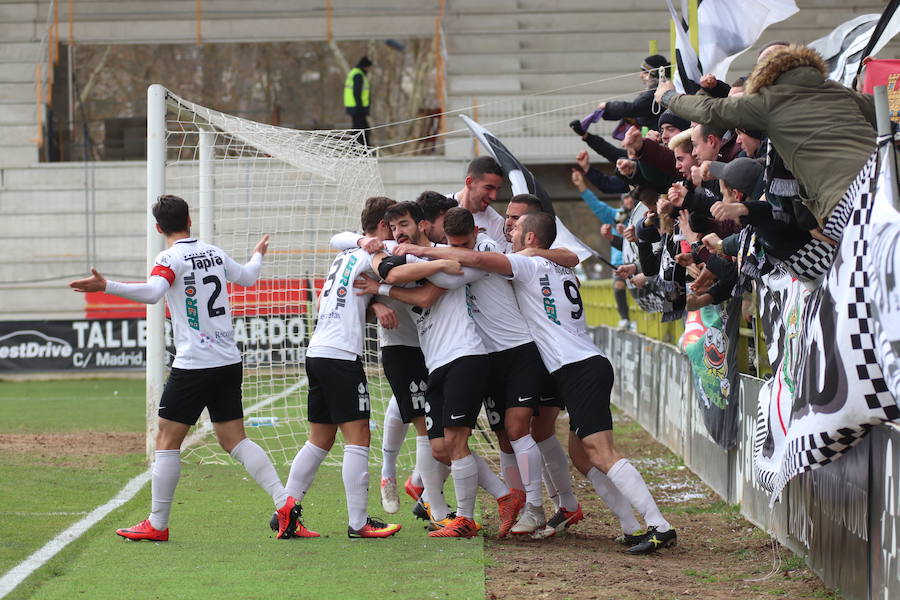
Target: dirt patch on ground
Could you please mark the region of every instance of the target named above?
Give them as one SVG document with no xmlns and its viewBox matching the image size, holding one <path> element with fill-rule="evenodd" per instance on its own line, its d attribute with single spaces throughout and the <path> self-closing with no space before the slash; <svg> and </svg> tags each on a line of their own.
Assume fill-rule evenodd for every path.
<svg viewBox="0 0 900 600">
<path fill-rule="evenodd" d="M 671 453 L 631 420 L 616 414 L 616 443 L 619 450 L 631 459 L 644 476 L 664 514 L 678 532 L 678 546 L 650 556 L 630 556 L 613 539 L 622 532 L 615 517 L 596 496 L 587 480 L 573 469 L 573 481 L 586 518 L 562 536 L 541 541 L 496 538 L 496 510 L 485 510 L 488 527 L 485 544 L 488 561 L 485 569 L 487 598 L 492 600 L 548 598 L 582 600 L 694 599 L 727 600 L 782 597 L 839 599 L 790 550 L 773 544 L 768 535 L 742 518 L 736 508 L 726 505 Z M 495 507 L 490 498 L 482 498 L 484 507 Z M 566 440 L 568 432 L 560 427 L 560 440 Z M 545 505 L 549 517 L 553 506 Z"/>
<path fill-rule="evenodd" d="M 103 455 L 117 455 L 135 453 L 143 453 L 145 449 L 145 433 L 99 432 L 78 432 L 61 434 L 0 434 L 0 452 L 26 453 L 35 454 L 42 457 L 78 457 L 87 458 Z"/>
</svg>

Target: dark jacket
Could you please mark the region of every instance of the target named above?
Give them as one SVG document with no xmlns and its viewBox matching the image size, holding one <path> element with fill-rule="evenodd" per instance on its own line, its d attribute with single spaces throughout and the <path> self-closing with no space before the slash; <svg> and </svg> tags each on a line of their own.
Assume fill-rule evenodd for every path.
<svg viewBox="0 0 900 600">
<path fill-rule="evenodd" d="M 610 101 L 605 104 L 603 116 L 603 120 L 619 120 L 629 118 L 634 119 L 639 127 L 647 126 L 650 130 L 657 130 L 658 126 L 658 115 L 654 115 L 652 110 L 655 88 L 644 91 L 640 94 L 631 102 L 625 101 Z"/>
<path fill-rule="evenodd" d="M 875 149 L 875 112 L 873 96 L 861 94 L 827 78 L 826 66 L 820 55 L 808 47 L 790 46 L 787 50 L 775 52 L 755 68 L 749 79 L 743 96 L 720 99 L 667 93 L 663 99 L 671 111 L 685 118 L 719 127 L 735 127 L 765 131 L 787 166 L 806 190 L 807 198 L 804 202 L 821 223 L 827 218 Z"/>
</svg>

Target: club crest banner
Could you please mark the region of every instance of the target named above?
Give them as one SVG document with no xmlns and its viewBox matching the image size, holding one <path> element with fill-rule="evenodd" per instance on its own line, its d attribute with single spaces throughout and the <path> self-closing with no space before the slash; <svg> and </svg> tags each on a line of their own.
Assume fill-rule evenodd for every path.
<svg viewBox="0 0 900 600">
<path fill-rule="evenodd" d="M 897 356 L 900 345 L 900 287 L 896 278 L 900 264 L 900 217 L 892 205 L 894 185 L 888 168 L 880 169 L 877 152 L 867 163 L 830 217 L 846 222 L 835 259 L 818 288 L 807 292 L 799 281 L 767 276 L 760 285 L 763 321 L 768 323 L 767 337 L 774 376 L 761 390 L 756 434 L 754 469 L 759 483 L 771 493 L 772 503 L 778 499 L 786 483 L 799 473 L 827 465 L 846 453 L 876 424 L 900 418 L 896 395 L 900 392 Z"/>
</svg>

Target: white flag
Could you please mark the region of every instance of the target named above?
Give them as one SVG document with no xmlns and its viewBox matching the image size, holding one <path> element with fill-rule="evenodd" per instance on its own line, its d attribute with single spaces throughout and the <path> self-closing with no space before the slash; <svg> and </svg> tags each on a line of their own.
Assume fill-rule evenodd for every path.
<svg viewBox="0 0 900 600">
<path fill-rule="evenodd" d="M 812 42 L 808 45 L 821 53 L 829 68 L 829 78 L 850 87 L 857 73 L 866 47 L 876 29 L 877 24 L 883 15 L 875 14 L 866 14 L 854 18 L 838 26 L 828 35 Z M 900 11 L 896 11 L 896 5 L 887 9 L 892 13 L 885 15 L 888 20 L 885 27 L 868 53 L 873 56 L 900 32 Z"/>
</svg>

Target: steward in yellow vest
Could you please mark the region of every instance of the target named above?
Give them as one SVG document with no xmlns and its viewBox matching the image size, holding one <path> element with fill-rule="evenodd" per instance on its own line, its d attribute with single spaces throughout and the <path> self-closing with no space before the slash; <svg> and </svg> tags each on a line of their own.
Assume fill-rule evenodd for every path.
<svg viewBox="0 0 900 600">
<path fill-rule="evenodd" d="M 367 70 L 373 63 L 364 55 L 356 65 L 349 71 L 345 80 L 343 95 L 343 103 L 346 111 L 352 118 L 352 127 L 356 129 L 369 130 L 368 118 L 370 103 L 370 90 Z M 361 143 L 365 141 L 360 139 Z"/>
</svg>

